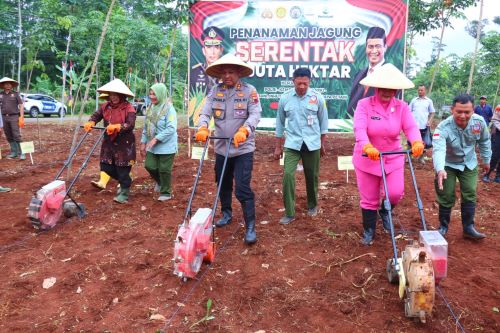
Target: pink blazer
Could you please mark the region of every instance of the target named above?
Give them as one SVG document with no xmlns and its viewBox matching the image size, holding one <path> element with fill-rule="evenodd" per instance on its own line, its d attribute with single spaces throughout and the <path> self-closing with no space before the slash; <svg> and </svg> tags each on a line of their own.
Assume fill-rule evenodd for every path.
<svg viewBox="0 0 500 333">
<path fill-rule="evenodd" d="M 420 132 L 416 124 L 409 108 L 406 102 L 393 98 L 388 106 L 387 110 L 378 102 L 375 96 L 370 96 L 359 101 L 354 116 L 354 130 L 356 143 L 355 143 L 353 155 L 353 163 L 355 168 L 371 174 L 381 176 L 380 162 L 371 160 L 367 157 L 362 157 L 362 149 L 365 144 L 370 143 L 380 151 L 402 150 L 400 132 L 403 131 L 410 142 L 421 140 Z M 384 167 L 387 174 L 393 171 L 404 167 L 404 161 L 405 155 L 389 155 L 384 157 Z"/>
</svg>

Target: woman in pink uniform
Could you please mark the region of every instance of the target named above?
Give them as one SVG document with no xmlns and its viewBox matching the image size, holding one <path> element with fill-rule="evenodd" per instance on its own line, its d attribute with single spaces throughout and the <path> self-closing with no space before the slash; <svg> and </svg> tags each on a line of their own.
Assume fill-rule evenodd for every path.
<svg viewBox="0 0 500 333">
<path fill-rule="evenodd" d="M 402 150 L 400 134 L 402 130 L 412 145 L 412 153 L 414 157 L 421 156 L 424 148 L 419 129 L 414 120 L 408 105 L 403 101 L 395 98 L 397 90 L 413 88 L 414 84 L 400 71 L 393 64 L 385 64 L 361 81 L 362 85 L 375 88 L 375 95 L 359 100 L 354 116 L 354 130 L 356 142 L 354 147 L 353 160 L 356 174 L 362 212 L 364 235 L 361 243 L 370 246 L 373 242 L 380 200 L 384 195 L 379 152 Z M 404 172 L 405 154 L 383 156 L 390 203 L 393 207 L 402 199 L 404 192 Z M 384 229 L 389 230 L 388 212 L 382 207 L 379 213 L 383 222 Z"/>
</svg>

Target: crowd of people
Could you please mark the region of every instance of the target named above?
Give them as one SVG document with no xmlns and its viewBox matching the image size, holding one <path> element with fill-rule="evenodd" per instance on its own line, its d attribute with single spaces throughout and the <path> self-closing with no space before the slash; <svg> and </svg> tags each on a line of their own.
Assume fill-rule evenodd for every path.
<svg viewBox="0 0 500 333">
<path fill-rule="evenodd" d="M 418 95 L 409 105 L 396 97 L 401 90 L 413 88 L 414 84 L 393 64 L 383 63 L 359 80 L 359 85 L 366 87 L 358 91 L 372 90 L 372 96 L 361 97 L 354 104 L 354 141 L 353 160 L 359 192 L 363 231 L 362 243 L 369 246 L 374 242 L 377 221 L 380 217 L 384 231 L 391 229 L 388 216 L 404 195 L 404 172 L 405 156 L 401 154 L 382 156 L 390 203 L 380 201 L 384 191 L 380 163 L 380 152 L 402 150 L 401 132 L 407 137 L 413 158 L 422 158 L 424 151 L 422 137 L 429 128 L 435 111 L 431 100 L 426 96 L 425 86 L 418 86 Z M 215 79 L 209 91 L 196 128 L 196 141 L 205 142 L 211 134 L 210 121 L 214 119 L 216 184 L 220 183 L 221 218 L 214 225 L 222 228 L 233 221 L 232 201 L 233 191 L 242 208 L 245 229 L 244 242 L 250 244 L 257 242 L 255 198 L 251 185 L 255 146 L 255 132 L 261 116 L 262 109 L 256 88 L 241 79 L 253 74 L 253 68 L 232 54 L 227 54 L 203 67 L 203 73 Z M 477 179 L 481 168 L 483 182 L 490 182 L 490 173 L 496 168 L 496 176 L 492 182 L 500 183 L 500 106 L 493 113 L 484 96 L 480 97 L 480 104 L 474 110 L 474 99 L 468 95 L 459 95 L 453 100 L 452 115 L 437 126 L 432 139 L 432 158 L 436 174 L 435 183 L 436 198 L 439 205 L 439 232 L 445 237 L 449 227 L 452 209 L 455 203 L 455 186 L 458 179 L 461 196 L 461 214 L 464 237 L 480 239 L 486 236 L 476 230 L 474 220 L 477 198 Z M 293 74 L 293 88 L 283 94 L 279 101 L 276 119 L 274 159 L 284 158 L 282 189 L 285 214 L 278 222 L 286 226 L 295 220 L 295 173 L 298 163 L 302 161 L 306 184 L 308 217 L 319 215 L 318 190 L 320 159 L 326 155 L 325 143 L 328 130 L 328 112 L 324 97 L 310 86 L 312 74 L 308 68 L 297 68 Z M 132 182 L 131 171 L 137 160 L 134 131 L 136 119 L 136 111 L 126 98 L 135 96 L 121 80 L 116 79 L 97 89 L 103 102 L 84 125 L 85 132 L 91 131 L 102 120 L 106 133 L 101 147 L 100 160 L 100 179 L 91 183 L 102 190 L 110 178 L 116 179 L 120 185 L 113 201 L 122 204 L 128 202 Z M 147 109 L 140 141 L 140 154 L 145 160 L 145 168 L 155 183 L 154 191 L 159 193 L 157 200 L 164 202 L 173 197 L 172 174 L 175 156 L 178 150 L 177 115 L 163 82 L 150 86 L 149 96 L 152 104 Z M 0 96 L 1 108 L 0 129 L 4 131 L 11 148 L 8 158 L 25 158 L 20 148 L 21 136 L 19 128 L 24 126 L 22 98 L 13 90 L 18 82 L 5 77 L 0 82 Z M 207 33 L 207 50 L 220 47 L 220 32 L 212 30 Z M 368 39 L 372 39 L 379 51 L 384 45 L 384 32 L 374 29 Z M 479 147 L 480 161 L 476 158 L 475 146 Z M 0 186 L 0 193 L 11 190 Z M 227 164 L 223 175 L 223 166 L 227 157 Z"/>
</svg>

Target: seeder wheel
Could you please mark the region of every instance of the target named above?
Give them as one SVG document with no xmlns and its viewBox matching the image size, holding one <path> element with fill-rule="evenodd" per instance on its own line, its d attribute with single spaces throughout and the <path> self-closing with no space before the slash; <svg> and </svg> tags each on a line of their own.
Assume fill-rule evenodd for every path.
<svg viewBox="0 0 500 333">
<path fill-rule="evenodd" d="M 386 270 L 388 281 L 392 284 L 397 284 L 399 280 L 398 272 L 396 271 L 395 266 L 393 263 L 394 259 L 388 259 L 387 261 Z"/>
</svg>

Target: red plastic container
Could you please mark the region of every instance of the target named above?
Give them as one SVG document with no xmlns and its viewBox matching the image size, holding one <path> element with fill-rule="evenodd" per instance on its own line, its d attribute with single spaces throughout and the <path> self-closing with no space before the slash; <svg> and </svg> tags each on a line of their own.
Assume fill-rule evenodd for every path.
<svg viewBox="0 0 500 333">
<path fill-rule="evenodd" d="M 419 234 L 420 241 L 424 246 L 429 253 L 433 263 L 434 275 L 436 284 L 439 284 L 441 280 L 447 276 L 447 253 L 448 243 L 441 234 L 437 231 L 420 231 Z"/>
</svg>

